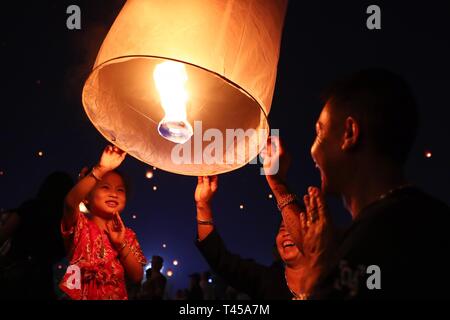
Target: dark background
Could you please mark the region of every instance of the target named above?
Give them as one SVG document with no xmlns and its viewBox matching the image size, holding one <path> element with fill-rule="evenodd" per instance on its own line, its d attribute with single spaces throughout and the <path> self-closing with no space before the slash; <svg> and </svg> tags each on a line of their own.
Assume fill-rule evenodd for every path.
<svg viewBox="0 0 450 320">
<path fill-rule="evenodd" d="M 291 0 L 288 8 L 282 43 L 277 84 L 269 119 L 272 128 L 277 128 L 294 158 L 289 181 L 293 190 L 302 196 L 308 185 L 320 185 L 319 172 L 315 169 L 309 153 L 314 136 L 314 125 L 322 107 L 319 97 L 321 89 L 336 77 L 365 67 L 380 66 L 388 68 L 404 76 L 411 85 L 420 107 L 421 129 L 407 166 L 409 180 L 450 204 L 449 100 L 450 48 L 449 25 L 450 5 L 446 2 L 421 2 L 399 1 L 386 3 L 362 1 L 305 1 Z M 103 39 L 124 1 L 91 0 L 87 1 L 38 1 L 4 5 L 1 10 L 1 51 L 2 55 L 0 149 L 0 208 L 7 209 L 16 207 L 36 194 L 39 184 L 53 170 L 65 170 L 75 178 L 81 166 L 96 164 L 106 142 L 89 121 L 81 105 L 81 91 Z M 121 167 L 132 181 L 132 195 L 123 214 L 126 225 L 135 230 L 147 257 L 157 254 L 163 256 L 166 262 L 164 271 L 170 268 L 175 272 L 170 282 L 172 287 L 180 288 L 189 286 L 189 273 L 209 269 L 193 244 L 196 234 L 195 209 L 193 196 L 197 179 L 156 170 L 152 179 L 144 178 L 149 166 L 129 156 Z M 272 261 L 272 248 L 280 217 L 264 177 L 259 175 L 260 166 L 248 165 L 242 169 L 220 176 L 220 188 L 214 202 L 215 224 L 231 250 L 266 264 Z M 66 7 L 75 3 L 81 7 L 82 30 L 74 31 L 66 29 Z M 374 3 L 381 7 L 382 30 L 366 29 L 366 7 Z M 336 222 L 343 224 L 350 220 L 339 199 L 329 199 Z M 433 154 L 431 158 L 424 157 L 427 150 Z M 180 262 L 178 266 L 171 265 L 174 258 Z"/>
</svg>

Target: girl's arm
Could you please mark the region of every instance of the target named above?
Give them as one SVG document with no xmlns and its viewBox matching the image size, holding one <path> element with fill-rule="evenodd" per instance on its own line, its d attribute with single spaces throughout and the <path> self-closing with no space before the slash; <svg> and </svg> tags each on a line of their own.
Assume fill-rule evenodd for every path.
<svg viewBox="0 0 450 320">
<path fill-rule="evenodd" d="M 130 237 L 126 235 L 126 228 L 119 214 L 117 212 L 111 221 L 106 224 L 107 229 L 107 233 L 112 244 L 119 253 L 119 259 L 123 266 L 126 274 L 130 280 L 136 283 L 141 283 L 143 276 L 143 265 L 139 259 L 135 251 L 140 249 L 135 236 L 134 235 L 130 241 Z"/>
<path fill-rule="evenodd" d="M 137 256 L 133 253 L 131 248 L 132 244 L 128 244 L 120 253 L 119 258 L 125 270 L 125 272 L 129 279 L 135 283 L 140 283 L 143 278 L 143 264 L 139 261 Z"/>
<path fill-rule="evenodd" d="M 87 175 L 80 180 L 78 182 L 70 191 L 67 195 L 64 202 L 64 214 L 63 219 L 64 225 L 68 228 L 76 223 L 75 213 L 80 203 L 85 200 L 87 196 L 96 184 L 98 179 L 100 180 L 107 171 L 106 171 L 99 166 L 95 166 L 89 175 Z"/>
</svg>

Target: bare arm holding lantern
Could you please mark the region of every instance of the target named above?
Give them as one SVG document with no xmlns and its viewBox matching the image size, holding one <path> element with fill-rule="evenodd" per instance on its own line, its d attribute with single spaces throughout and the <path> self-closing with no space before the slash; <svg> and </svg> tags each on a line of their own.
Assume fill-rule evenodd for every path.
<svg viewBox="0 0 450 320">
<path fill-rule="evenodd" d="M 284 222 L 295 243 L 303 255 L 305 260 L 302 270 L 301 281 L 301 287 L 307 296 L 312 293 L 314 287 L 321 275 L 324 267 L 329 262 L 335 243 L 335 233 L 322 193 L 318 188 L 312 187 L 308 187 L 308 194 L 303 197 L 304 208 L 296 201 L 292 201 L 292 196 L 286 184 L 287 173 L 291 160 L 289 155 L 284 148 L 279 139 L 276 137 L 269 140 L 264 160 L 264 168 L 266 173 L 266 178 L 277 200 L 278 205 L 282 207 L 281 211 Z"/>
<path fill-rule="evenodd" d="M 266 150 L 264 156 L 264 168 L 267 181 L 276 199 L 278 204 L 282 204 L 292 194 L 289 190 L 286 183 L 287 177 L 287 173 L 291 163 L 291 158 L 284 148 L 279 138 L 275 137 L 272 137 L 268 139 Z M 293 201 L 283 207 L 282 212 L 282 218 L 297 247 L 303 253 L 303 237 L 300 218 L 300 214 L 303 210 L 301 206 L 295 201 Z"/>
<path fill-rule="evenodd" d="M 200 242 L 204 239 L 213 231 L 214 227 L 212 223 L 213 217 L 211 207 L 211 201 L 218 188 L 218 176 L 212 176 L 210 177 L 206 176 L 204 177 L 198 177 L 198 183 L 195 192 L 195 198 L 197 210 L 198 239 Z"/>
</svg>

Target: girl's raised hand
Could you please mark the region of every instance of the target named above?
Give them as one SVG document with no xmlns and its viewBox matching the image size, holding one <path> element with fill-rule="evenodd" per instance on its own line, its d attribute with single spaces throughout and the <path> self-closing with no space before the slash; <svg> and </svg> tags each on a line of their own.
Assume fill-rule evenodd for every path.
<svg viewBox="0 0 450 320">
<path fill-rule="evenodd" d="M 102 155 L 98 166 L 103 170 L 106 172 L 109 171 L 116 169 L 123 161 L 125 159 L 126 153 L 117 147 L 116 146 L 108 145 L 104 150 Z"/>
</svg>

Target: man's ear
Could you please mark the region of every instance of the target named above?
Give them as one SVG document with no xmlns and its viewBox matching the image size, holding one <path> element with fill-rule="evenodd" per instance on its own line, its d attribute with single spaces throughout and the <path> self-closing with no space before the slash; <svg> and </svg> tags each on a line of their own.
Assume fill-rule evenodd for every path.
<svg viewBox="0 0 450 320">
<path fill-rule="evenodd" d="M 343 142 L 341 146 L 341 149 L 345 151 L 348 150 L 353 149 L 356 145 L 357 144 L 360 137 L 360 132 L 359 123 L 352 117 L 350 116 L 346 118 L 345 123 Z"/>
</svg>

